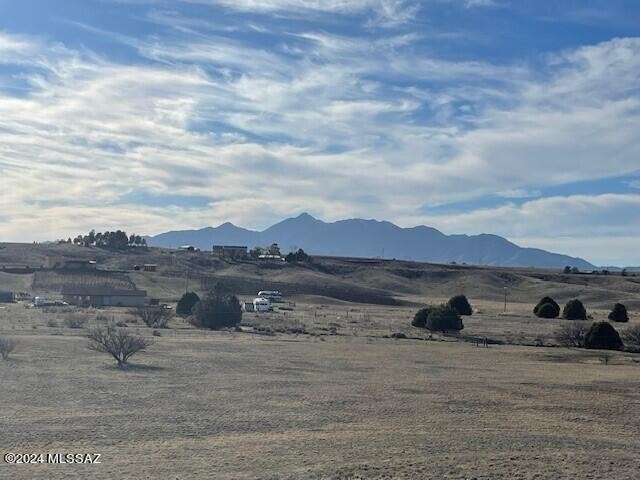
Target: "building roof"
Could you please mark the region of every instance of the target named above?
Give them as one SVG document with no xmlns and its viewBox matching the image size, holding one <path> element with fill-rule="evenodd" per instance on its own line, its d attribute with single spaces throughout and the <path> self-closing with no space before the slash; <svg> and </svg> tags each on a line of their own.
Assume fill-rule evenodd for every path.
<svg viewBox="0 0 640 480">
<path fill-rule="evenodd" d="M 218 248 L 218 249 L 222 248 L 223 249 L 248 249 L 248 247 L 247 246 L 227 245 L 213 245 L 214 250 L 215 249 Z"/>
<path fill-rule="evenodd" d="M 146 296 L 147 292 L 143 290 L 131 290 L 121 289 L 105 286 L 67 285 L 62 288 L 62 294 L 67 295 L 101 296 Z"/>
</svg>

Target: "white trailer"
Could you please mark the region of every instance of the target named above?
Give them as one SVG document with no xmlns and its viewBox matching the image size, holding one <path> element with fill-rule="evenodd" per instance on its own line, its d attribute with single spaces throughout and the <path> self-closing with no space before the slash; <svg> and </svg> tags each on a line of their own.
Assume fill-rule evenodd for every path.
<svg viewBox="0 0 640 480">
<path fill-rule="evenodd" d="M 260 298 L 255 298 L 253 301 L 254 311 L 259 312 L 268 312 L 272 310 L 272 306 L 270 301 L 268 299 L 259 297 Z"/>
<path fill-rule="evenodd" d="M 282 293 L 278 291 L 259 291 L 257 295 L 258 295 L 258 297 L 266 299 L 274 303 L 281 302 L 282 300 Z"/>
</svg>

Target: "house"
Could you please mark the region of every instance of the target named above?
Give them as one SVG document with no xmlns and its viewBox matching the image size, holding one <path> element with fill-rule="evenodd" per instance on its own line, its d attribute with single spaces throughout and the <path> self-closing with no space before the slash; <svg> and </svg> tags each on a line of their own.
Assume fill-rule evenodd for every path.
<svg viewBox="0 0 640 480">
<path fill-rule="evenodd" d="M 79 270 L 95 270 L 97 267 L 97 263 L 95 260 L 81 259 L 71 259 L 63 257 L 55 256 L 49 256 L 48 259 L 48 267 L 54 269 Z"/>
<path fill-rule="evenodd" d="M 191 245 L 183 245 L 179 247 L 179 250 L 184 251 L 195 252 L 199 252 L 200 250 L 200 249 Z"/>
<path fill-rule="evenodd" d="M 71 305 L 83 306 L 102 307 L 109 306 L 132 307 L 142 307 L 145 305 L 146 291 L 140 290 L 126 290 L 103 286 L 69 285 L 62 288 L 63 300 Z"/>
<path fill-rule="evenodd" d="M 0 291 L 0 303 L 14 303 L 15 301 L 15 296 L 14 292 L 2 291 Z"/>
<path fill-rule="evenodd" d="M 285 261 L 285 260 L 281 255 L 273 254 L 262 254 L 258 256 L 259 261 L 260 260 L 270 260 Z"/>
<path fill-rule="evenodd" d="M 134 270 L 135 271 L 157 272 L 157 265 L 155 264 L 148 264 L 140 265 L 137 264 L 133 266 Z"/>
<path fill-rule="evenodd" d="M 215 245 L 214 244 L 212 250 L 213 254 L 221 258 L 242 259 L 247 258 L 248 254 L 248 247 L 246 246 Z"/>
<path fill-rule="evenodd" d="M 268 312 L 273 310 L 271 303 L 268 299 L 259 297 L 253 300 L 254 310 L 256 312 Z"/>
</svg>

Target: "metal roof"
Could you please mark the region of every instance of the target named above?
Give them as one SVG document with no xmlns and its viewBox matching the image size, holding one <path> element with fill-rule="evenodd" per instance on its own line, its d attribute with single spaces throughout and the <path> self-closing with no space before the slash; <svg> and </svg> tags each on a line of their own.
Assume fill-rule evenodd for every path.
<svg viewBox="0 0 640 480">
<path fill-rule="evenodd" d="M 147 292 L 143 290 L 133 290 L 121 289 L 105 286 L 68 285 L 67 285 L 62 288 L 62 294 L 67 295 L 101 296 L 146 296 Z"/>
</svg>

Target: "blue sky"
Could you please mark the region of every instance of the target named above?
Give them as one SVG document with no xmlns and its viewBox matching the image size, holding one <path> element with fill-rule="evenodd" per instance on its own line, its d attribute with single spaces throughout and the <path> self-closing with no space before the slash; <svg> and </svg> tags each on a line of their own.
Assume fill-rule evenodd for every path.
<svg viewBox="0 0 640 480">
<path fill-rule="evenodd" d="M 0 0 L 0 158 L 3 217 L 0 240 L 42 240 L 72 235 L 85 230 L 121 228 L 146 234 L 232 222 L 250 228 L 263 228 L 280 219 L 306 211 L 327 221 L 353 217 L 385 219 L 404 226 L 427 224 L 448 233 L 495 233 L 521 244 L 577 255 L 599 264 L 640 265 L 640 3 L 633 1 L 398 0 L 64 0 Z"/>
</svg>

